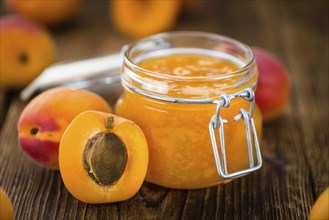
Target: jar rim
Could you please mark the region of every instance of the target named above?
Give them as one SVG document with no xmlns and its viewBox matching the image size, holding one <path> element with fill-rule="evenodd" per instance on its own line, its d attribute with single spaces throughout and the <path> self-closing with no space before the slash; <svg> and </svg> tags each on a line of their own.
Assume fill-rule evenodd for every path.
<svg viewBox="0 0 329 220">
<path fill-rule="evenodd" d="M 204 80 L 220 80 L 227 79 L 233 77 L 238 77 L 246 73 L 250 69 L 252 68 L 255 62 L 255 57 L 253 52 L 251 48 L 246 44 L 234 39 L 233 38 L 218 34 L 206 32 L 196 31 L 173 31 L 171 32 L 165 32 L 154 35 L 141 39 L 131 44 L 126 45 L 122 48 L 122 52 L 124 56 L 124 60 L 127 64 L 133 68 L 138 71 L 142 71 L 143 73 L 152 77 L 160 78 L 178 81 L 183 81 L 189 80 L 187 81 Z M 169 36 L 180 36 L 201 37 L 205 37 L 216 40 L 221 41 L 225 41 L 231 43 L 232 45 L 236 45 L 244 49 L 248 58 L 242 67 L 234 71 L 228 72 L 224 74 L 207 76 L 184 76 L 164 74 L 146 69 L 141 67 L 136 63 L 132 60 L 129 54 L 137 45 L 144 43 L 151 40 L 157 40 L 162 39 Z"/>
</svg>

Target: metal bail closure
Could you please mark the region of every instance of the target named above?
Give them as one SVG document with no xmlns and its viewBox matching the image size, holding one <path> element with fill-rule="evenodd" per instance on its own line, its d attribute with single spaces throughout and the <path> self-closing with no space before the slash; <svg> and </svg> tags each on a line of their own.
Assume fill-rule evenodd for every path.
<svg viewBox="0 0 329 220">
<path fill-rule="evenodd" d="M 254 92 L 252 88 L 248 88 L 241 91 L 229 95 L 225 94 L 221 95 L 220 99 L 217 103 L 216 114 L 212 118 L 209 124 L 209 129 L 211 141 L 215 159 L 217 171 L 220 177 L 227 179 L 228 178 L 234 178 L 242 176 L 250 173 L 258 169 L 262 166 L 262 159 L 259 145 L 255 126 L 253 118 L 254 102 L 255 104 L 254 96 Z M 238 97 L 240 97 L 250 102 L 250 107 L 249 112 L 242 108 L 240 109 L 240 113 L 233 118 L 234 121 L 239 121 L 237 120 L 243 119 L 245 127 L 247 145 L 248 149 L 249 167 L 245 169 L 236 171 L 232 173 L 228 173 L 226 157 L 225 143 L 224 136 L 224 124 L 228 122 L 220 116 L 220 111 L 222 107 L 228 108 L 231 101 Z M 219 139 L 221 155 L 219 155 L 215 133 L 216 128 L 219 130 Z M 253 153 L 253 147 L 254 145 L 257 160 L 257 164 L 255 165 Z"/>
</svg>

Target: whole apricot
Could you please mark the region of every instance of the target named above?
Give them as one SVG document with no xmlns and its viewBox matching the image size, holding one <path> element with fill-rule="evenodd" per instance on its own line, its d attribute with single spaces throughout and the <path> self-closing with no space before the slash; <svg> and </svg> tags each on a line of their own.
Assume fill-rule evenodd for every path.
<svg viewBox="0 0 329 220">
<path fill-rule="evenodd" d="M 102 112 L 92 111 L 85 111 L 77 116 L 70 124 L 66 130 L 61 141 L 59 151 L 59 166 L 61 175 L 64 183 L 69 192 L 76 198 L 84 202 L 91 203 L 105 203 L 122 201 L 131 198 L 140 188 L 144 180 L 146 174 L 148 163 L 148 147 L 146 139 L 142 131 L 134 122 L 115 115 Z"/>
<path fill-rule="evenodd" d="M 329 186 L 327 189 L 322 192 L 313 205 L 311 210 L 309 219 L 312 220 L 328 220 L 329 218 Z"/>
<path fill-rule="evenodd" d="M 53 0 L 49 1 L 39 0 L 6 0 L 7 8 L 11 11 L 21 15 L 30 19 L 50 26 L 59 25 L 73 18 L 78 12 L 81 4 L 81 0 Z"/>
<path fill-rule="evenodd" d="M 1 28 L 0 37 L 0 72 L 1 76 L 0 81 L 0 86 L 15 88 L 21 88 L 25 86 L 37 76 L 40 74 L 43 69 L 53 63 L 55 58 L 55 47 L 53 37 L 41 26 L 20 16 L 14 15 L 10 15 L 8 16 L 4 16 L 0 18 L 0 30 Z"/>
<path fill-rule="evenodd" d="M 14 219 L 14 212 L 13 207 L 10 201 L 10 200 L 6 194 L 3 190 L 4 189 L 0 188 L 0 219 L 3 220 L 9 220 Z"/>
<path fill-rule="evenodd" d="M 110 11 L 111 19 L 116 29 L 121 33 L 130 37 L 139 38 L 154 34 L 165 31 L 169 29 L 174 25 L 176 21 L 181 8 L 181 2 L 176 0 L 165 0 L 167 1 L 149 0 L 140 1 L 132 0 L 126 0 L 124 1 L 110 1 Z"/>
<path fill-rule="evenodd" d="M 257 66 L 259 72 L 259 76 L 257 89 L 255 93 L 256 99 L 255 97 L 256 102 L 261 110 L 263 117 L 264 121 L 268 121 L 282 114 L 288 105 L 289 103 L 290 85 L 290 81 L 288 72 L 284 65 L 275 57 L 268 52 L 262 49 L 253 47 L 252 49 L 254 53 L 256 58 Z"/>
<path fill-rule="evenodd" d="M 39 164 L 45 167 L 54 169 L 58 169 L 58 150 L 60 141 L 65 130 L 72 120 L 80 113 L 87 110 L 96 110 L 106 112 L 111 112 L 111 108 L 103 98 L 96 94 L 89 91 L 65 88 L 55 88 L 46 91 L 40 94 L 29 102 L 21 114 L 18 123 L 18 137 L 20 145 L 23 151 L 35 161 Z"/>
</svg>

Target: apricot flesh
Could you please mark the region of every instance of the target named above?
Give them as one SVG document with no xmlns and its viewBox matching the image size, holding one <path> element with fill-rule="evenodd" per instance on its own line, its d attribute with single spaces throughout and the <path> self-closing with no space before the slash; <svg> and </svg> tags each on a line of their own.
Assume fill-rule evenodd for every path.
<svg viewBox="0 0 329 220">
<path fill-rule="evenodd" d="M 55 47 L 53 37 L 41 26 L 20 16 L 14 15 L 0 17 L 0 30 L 1 28 L 0 37 L 0 71 L 1 77 L 0 82 L 0 86 L 15 88 L 21 88 L 25 86 L 40 74 L 42 70 L 54 62 L 55 58 Z"/>
<path fill-rule="evenodd" d="M 0 219 L 3 220 L 9 220 L 14 219 L 14 212 L 13 207 L 10 201 L 10 200 L 6 194 L 3 190 L 4 189 L 0 188 Z"/>
<path fill-rule="evenodd" d="M 328 220 L 329 218 L 329 186 L 327 189 L 322 192 L 313 205 L 311 210 L 309 219 L 312 220 Z"/>
<path fill-rule="evenodd" d="M 110 13 L 113 24 L 118 31 L 123 34 L 133 38 L 139 38 L 154 34 L 165 31 L 169 29 L 174 25 L 178 15 L 181 8 L 181 1 L 171 0 L 162 1 L 154 0 L 142 0 L 144 1 L 136 0 L 126 0 L 124 1 L 110 1 L 110 7 L 111 11 Z"/>
<path fill-rule="evenodd" d="M 81 0 L 53 0 L 49 1 L 37 0 L 23 0 L 25 1 L 17 0 L 6 0 L 7 8 L 11 11 L 21 15 L 37 22 L 45 24 L 51 26 L 59 25 L 70 20 L 77 14 L 81 4 Z"/>
<path fill-rule="evenodd" d="M 131 198 L 140 189 L 145 177 L 148 164 L 148 147 L 145 136 L 140 128 L 133 122 L 118 116 L 107 113 L 95 111 L 85 111 L 77 116 L 70 124 L 66 130 L 61 141 L 59 151 L 59 166 L 61 175 L 65 186 L 72 195 L 79 200 L 88 203 L 105 203 L 122 201 Z M 90 147 L 91 141 L 95 152 L 91 155 Z M 112 126 L 108 126 L 108 119 L 113 118 Z M 91 169 L 85 163 L 95 166 Z"/>
<path fill-rule="evenodd" d="M 283 114 L 289 103 L 290 85 L 290 81 L 288 72 L 283 64 L 275 57 L 268 52 L 264 50 L 259 48 L 253 47 L 252 49 L 255 55 L 258 69 L 259 73 L 258 85 L 255 93 L 256 99 L 255 97 L 256 102 L 261 110 L 263 117 L 264 121 L 268 121 L 277 117 Z"/>
<path fill-rule="evenodd" d="M 36 97 L 25 107 L 20 116 L 18 123 L 18 137 L 21 148 L 26 154 L 36 162 L 41 165 L 48 168 L 57 169 L 58 167 L 58 150 L 60 141 L 66 128 L 75 117 L 80 113 L 87 110 L 96 110 L 106 112 L 111 112 L 111 108 L 103 98 L 96 94 L 89 91 L 65 88 L 55 88 L 45 91 Z"/>
</svg>

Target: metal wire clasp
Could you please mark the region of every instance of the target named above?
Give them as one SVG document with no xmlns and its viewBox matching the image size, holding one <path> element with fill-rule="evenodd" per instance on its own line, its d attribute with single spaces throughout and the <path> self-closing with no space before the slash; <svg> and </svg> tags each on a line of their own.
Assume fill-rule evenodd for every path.
<svg viewBox="0 0 329 220">
<path fill-rule="evenodd" d="M 254 105 L 255 101 L 254 96 L 254 92 L 252 88 L 248 88 L 243 90 L 236 93 L 230 94 L 224 94 L 220 96 L 220 99 L 217 103 L 216 113 L 212 118 L 209 124 L 209 128 L 210 136 L 216 164 L 217 171 L 219 175 L 223 178 L 234 178 L 248 174 L 258 169 L 262 166 L 262 159 L 259 146 L 256 130 L 253 118 Z M 248 113 L 245 109 L 241 108 L 239 114 L 234 117 L 233 120 L 237 121 L 243 118 L 245 127 L 249 161 L 249 168 L 244 169 L 236 171 L 232 173 L 228 173 L 226 158 L 225 142 L 224 137 L 224 124 L 228 122 L 220 116 L 220 111 L 222 107 L 229 108 L 231 101 L 238 97 L 240 97 L 250 102 L 250 107 Z M 219 139 L 220 146 L 221 156 L 219 155 L 215 133 L 215 129 L 219 129 Z M 253 145 L 256 153 L 257 160 L 257 164 L 255 166 L 253 155 Z"/>
</svg>

